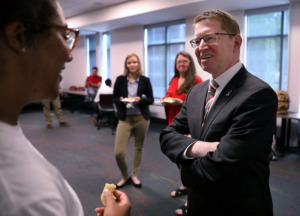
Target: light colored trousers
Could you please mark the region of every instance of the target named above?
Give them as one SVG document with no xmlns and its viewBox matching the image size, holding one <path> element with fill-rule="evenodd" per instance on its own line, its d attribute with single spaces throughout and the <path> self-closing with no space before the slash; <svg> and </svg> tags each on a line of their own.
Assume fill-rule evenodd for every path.
<svg viewBox="0 0 300 216">
<path fill-rule="evenodd" d="M 149 127 L 150 120 L 145 120 L 143 116 L 140 114 L 138 115 L 128 115 L 124 121 L 119 120 L 116 132 L 115 147 L 114 151 L 117 164 L 121 172 L 123 179 L 126 180 L 129 178 L 127 165 L 126 160 L 126 152 L 132 132 L 134 136 L 134 151 L 132 176 L 137 176 L 138 170 L 142 159 L 143 149 L 144 140 Z"/>
<path fill-rule="evenodd" d="M 47 124 L 51 124 L 52 123 L 51 112 L 51 106 L 50 104 L 51 102 L 54 110 L 54 112 L 59 122 L 60 123 L 64 122 L 63 114 L 62 113 L 61 104 L 59 96 L 58 96 L 53 100 L 42 100 L 43 110 L 45 118 Z"/>
</svg>

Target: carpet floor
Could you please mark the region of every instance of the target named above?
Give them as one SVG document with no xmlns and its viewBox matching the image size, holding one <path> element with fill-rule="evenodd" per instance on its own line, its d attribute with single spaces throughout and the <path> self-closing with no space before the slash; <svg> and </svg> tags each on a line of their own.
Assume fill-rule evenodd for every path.
<svg viewBox="0 0 300 216">
<path fill-rule="evenodd" d="M 93 123 L 93 116 L 85 114 L 76 113 L 72 114 L 67 110 L 63 110 L 64 114 L 65 120 L 70 122 L 70 127 L 59 127 L 55 116 L 53 116 L 53 128 L 47 130 L 42 110 L 34 110 L 36 111 L 24 112 L 20 115 L 20 122 L 25 134 L 37 149 L 52 163 L 58 168 L 77 193 L 82 203 L 84 210 L 86 216 L 91 216 L 96 215 L 94 211 L 95 207 L 101 206 L 100 195 L 105 183 L 116 183 L 121 179 L 121 175 L 115 161 L 113 152 L 115 136 L 111 134 L 111 130 L 108 126 L 97 130 Z M 174 199 L 170 197 L 170 192 L 180 186 L 179 174 L 176 166 L 168 160 L 166 156 L 161 153 L 159 145 L 159 133 L 166 126 L 163 122 L 152 119 L 145 142 L 143 159 L 138 176 L 144 186 L 140 190 L 130 185 L 121 189 L 126 192 L 130 200 L 133 205 L 131 213 L 132 216 L 172 216 L 177 208 L 184 204 L 186 196 Z M 299 153 L 290 153 L 281 157 L 276 161 L 271 161 L 271 174 L 270 183 L 273 200 L 275 216 L 300 216 L 300 157 Z M 133 139 L 131 139 L 127 152 L 129 170 L 131 170 L 132 159 L 133 155 Z"/>
</svg>

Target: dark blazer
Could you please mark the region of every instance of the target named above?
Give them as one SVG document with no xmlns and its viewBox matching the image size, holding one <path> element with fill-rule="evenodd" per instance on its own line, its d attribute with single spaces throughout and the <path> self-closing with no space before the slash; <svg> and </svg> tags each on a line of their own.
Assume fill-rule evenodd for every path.
<svg viewBox="0 0 300 216">
<path fill-rule="evenodd" d="M 276 124 L 277 96 L 270 86 L 248 72 L 243 66 L 238 73 L 230 80 L 214 103 L 202 128 L 202 122 L 205 104 L 205 99 L 208 87 L 208 80 L 193 87 L 188 94 L 180 112 L 175 118 L 172 124 L 162 131 L 160 136 L 161 150 L 175 163 L 182 165 L 181 178 L 184 185 L 188 187 L 188 215 L 219 216 L 233 216 L 238 215 L 249 216 L 268 216 L 273 215 L 271 195 L 269 185 L 269 156 L 271 152 L 272 137 Z M 184 150 L 193 142 L 198 140 L 212 142 L 216 141 L 220 142 L 215 152 L 209 152 L 206 156 L 193 159 L 184 159 L 183 154 Z M 190 133 L 192 138 L 185 137 Z"/>
<path fill-rule="evenodd" d="M 154 101 L 152 87 L 150 80 L 150 79 L 144 76 L 139 76 L 139 80 L 138 85 L 137 94 L 141 99 L 137 104 L 141 112 L 141 113 L 146 120 L 150 119 L 150 115 L 149 106 L 151 103 L 152 105 Z M 127 111 L 126 105 L 122 102 L 120 101 L 120 97 L 128 97 L 128 85 L 127 76 L 120 75 L 122 76 L 117 77 L 116 81 L 114 85 L 113 96 L 113 100 L 116 105 L 118 117 L 119 120 L 125 120 L 126 118 L 126 109 Z"/>
</svg>

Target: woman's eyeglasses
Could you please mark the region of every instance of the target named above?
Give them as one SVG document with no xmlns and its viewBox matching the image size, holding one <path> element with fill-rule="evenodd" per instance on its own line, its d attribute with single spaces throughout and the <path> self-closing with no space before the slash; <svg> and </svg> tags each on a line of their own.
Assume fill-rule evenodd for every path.
<svg viewBox="0 0 300 216">
<path fill-rule="evenodd" d="M 79 34 L 79 30 L 74 28 L 69 28 L 65 26 L 63 26 L 52 24 L 48 24 L 40 22 L 34 21 L 25 21 L 27 22 L 42 25 L 46 26 L 50 28 L 57 28 L 65 32 L 63 36 L 68 46 L 69 50 L 69 52 L 72 52 L 74 49 L 77 43 Z"/>
<path fill-rule="evenodd" d="M 179 65 L 184 64 L 188 64 L 191 62 L 188 60 L 179 60 L 181 61 L 177 61 L 176 64 Z"/>
</svg>

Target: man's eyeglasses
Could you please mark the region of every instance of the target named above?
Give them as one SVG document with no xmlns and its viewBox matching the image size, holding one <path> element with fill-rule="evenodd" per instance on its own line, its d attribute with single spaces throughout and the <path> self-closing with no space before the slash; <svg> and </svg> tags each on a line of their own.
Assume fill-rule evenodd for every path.
<svg viewBox="0 0 300 216">
<path fill-rule="evenodd" d="M 221 35 L 229 35 L 234 36 L 237 34 L 221 33 L 212 33 L 208 34 L 201 38 L 193 39 L 190 41 L 191 46 L 194 48 L 198 47 L 200 44 L 202 40 L 206 43 L 210 44 L 216 42 L 218 40 L 218 36 Z"/>
<path fill-rule="evenodd" d="M 177 65 L 184 64 L 189 64 L 191 62 L 188 60 L 183 60 L 181 61 L 182 60 L 176 62 Z"/>
<path fill-rule="evenodd" d="M 57 28 L 63 31 L 64 31 L 63 37 L 64 37 L 66 43 L 67 43 L 69 50 L 69 52 L 73 51 L 77 43 L 79 34 L 79 30 L 74 28 L 69 28 L 65 26 L 63 26 L 52 24 L 48 24 L 35 21 L 27 21 L 25 22 L 32 23 L 46 26 L 50 28 Z"/>
</svg>

